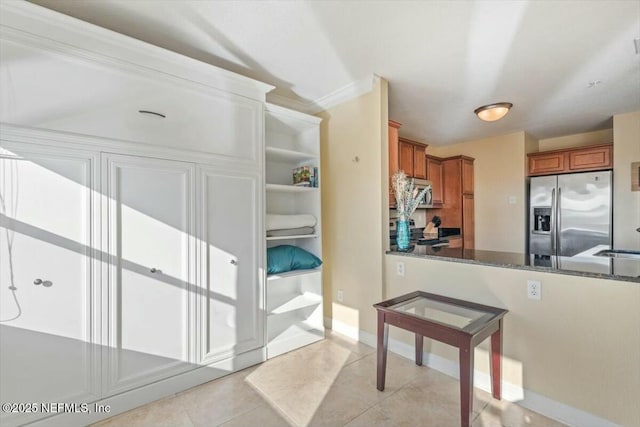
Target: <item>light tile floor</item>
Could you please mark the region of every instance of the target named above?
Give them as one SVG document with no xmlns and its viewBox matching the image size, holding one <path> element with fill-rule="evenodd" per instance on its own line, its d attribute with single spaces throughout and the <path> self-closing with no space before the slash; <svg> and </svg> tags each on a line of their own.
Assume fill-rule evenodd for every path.
<svg viewBox="0 0 640 427">
<path fill-rule="evenodd" d="M 376 388 L 376 349 L 328 332 L 327 339 L 244 370 L 135 409 L 96 424 L 100 427 L 124 426 L 129 427 L 215 427 L 305 427 L 309 426 L 348 427 L 432 426 L 437 427 L 459 426 L 459 381 L 432 369 L 417 366 L 410 360 L 388 353 L 386 389 L 380 393 Z M 555 427 L 563 424 L 509 402 L 493 400 L 490 394 L 476 388 L 474 399 L 473 427 Z"/>
</svg>

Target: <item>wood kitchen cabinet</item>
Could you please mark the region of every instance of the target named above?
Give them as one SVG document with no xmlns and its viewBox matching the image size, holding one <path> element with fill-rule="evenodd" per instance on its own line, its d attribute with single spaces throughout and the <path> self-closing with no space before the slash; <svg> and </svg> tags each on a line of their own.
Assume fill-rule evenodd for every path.
<svg viewBox="0 0 640 427">
<path fill-rule="evenodd" d="M 401 124 L 390 119 L 388 124 L 389 142 L 389 178 L 390 180 L 394 173 L 402 169 L 408 177 L 420 179 L 427 179 L 427 168 L 425 160 L 425 152 L 427 145 L 422 143 L 405 138 L 399 136 L 398 132 Z M 389 183 L 389 207 L 395 206 L 395 199 L 390 181 Z"/>
<path fill-rule="evenodd" d="M 442 208 L 433 210 L 433 214 L 440 216 L 442 221 L 442 227 L 461 228 L 462 244 L 463 249 L 471 249 L 475 248 L 474 193 L 474 159 L 466 156 L 456 156 L 454 157 L 444 158 L 440 161 L 442 166 L 443 198 Z M 429 159 L 427 159 L 427 168 L 429 168 Z"/>
<path fill-rule="evenodd" d="M 431 181 L 432 185 L 432 200 L 434 205 L 442 205 L 444 199 L 443 186 L 443 172 L 442 159 L 432 156 L 426 155 L 426 173 L 427 179 Z"/>
<path fill-rule="evenodd" d="M 610 169 L 612 168 L 613 148 L 613 144 L 603 144 L 584 147 L 533 153 L 528 154 L 528 176 L 535 176 L 567 173 Z"/>
<path fill-rule="evenodd" d="M 407 175 L 407 176 L 419 179 L 426 179 L 426 173 L 425 150 L 427 145 L 419 142 L 407 139 L 399 136 L 398 141 L 400 154 L 399 163 L 399 169 L 404 171 Z"/>
</svg>

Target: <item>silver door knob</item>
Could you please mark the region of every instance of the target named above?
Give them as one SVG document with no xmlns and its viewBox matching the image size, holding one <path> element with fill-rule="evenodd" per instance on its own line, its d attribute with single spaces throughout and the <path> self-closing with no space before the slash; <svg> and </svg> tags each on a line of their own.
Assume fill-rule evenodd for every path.
<svg viewBox="0 0 640 427">
<path fill-rule="evenodd" d="M 160 271 L 159 270 L 155 268 L 151 268 L 150 271 L 151 273 L 155 273 Z"/>
<path fill-rule="evenodd" d="M 35 279 L 33 283 L 35 285 L 41 285 L 43 282 L 43 280 L 38 278 L 39 279 Z"/>
<path fill-rule="evenodd" d="M 229 262 L 233 265 L 238 265 L 238 262 L 234 259 L 233 259 Z"/>
</svg>

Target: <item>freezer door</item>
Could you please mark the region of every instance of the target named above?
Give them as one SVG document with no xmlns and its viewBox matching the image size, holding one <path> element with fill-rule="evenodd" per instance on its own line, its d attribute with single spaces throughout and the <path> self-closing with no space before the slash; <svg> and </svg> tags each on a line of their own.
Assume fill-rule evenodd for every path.
<svg viewBox="0 0 640 427">
<path fill-rule="evenodd" d="M 599 245 L 611 246 L 611 220 L 612 216 L 611 203 L 611 171 L 562 175 L 558 176 L 558 200 L 557 207 L 558 229 L 558 255 L 571 257 L 580 254 Z"/>
<path fill-rule="evenodd" d="M 529 218 L 529 253 L 537 255 L 555 255 L 555 211 L 557 176 L 544 176 L 531 178 L 530 183 Z"/>
</svg>

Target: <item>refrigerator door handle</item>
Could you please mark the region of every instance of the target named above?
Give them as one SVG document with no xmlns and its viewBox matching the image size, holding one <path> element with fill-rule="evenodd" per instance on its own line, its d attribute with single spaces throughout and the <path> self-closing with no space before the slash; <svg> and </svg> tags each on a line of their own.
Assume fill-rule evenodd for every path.
<svg viewBox="0 0 640 427">
<path fill-rule="evenodd" d="M 551 222 L 550 226 L 551 232 L 550 236 L 551 238 L 551 250 L 552 254 L 556 254 L 556 247 L 555 249 L 556 243 L 556 207 L 555 188 L 553 188 L 551 196 Z"/>
<path fill-rule="evenodd" d="M 556 206 L 556 210 L 557 228 L 556 232 L 557 240 L 557 250 L 556 255 L 561 256 L 562 255 L 561 246 L 562 235 L 561 234 L 562 229 L 561 212 L 561 187 L 558 187 Z"/>
</svg>

